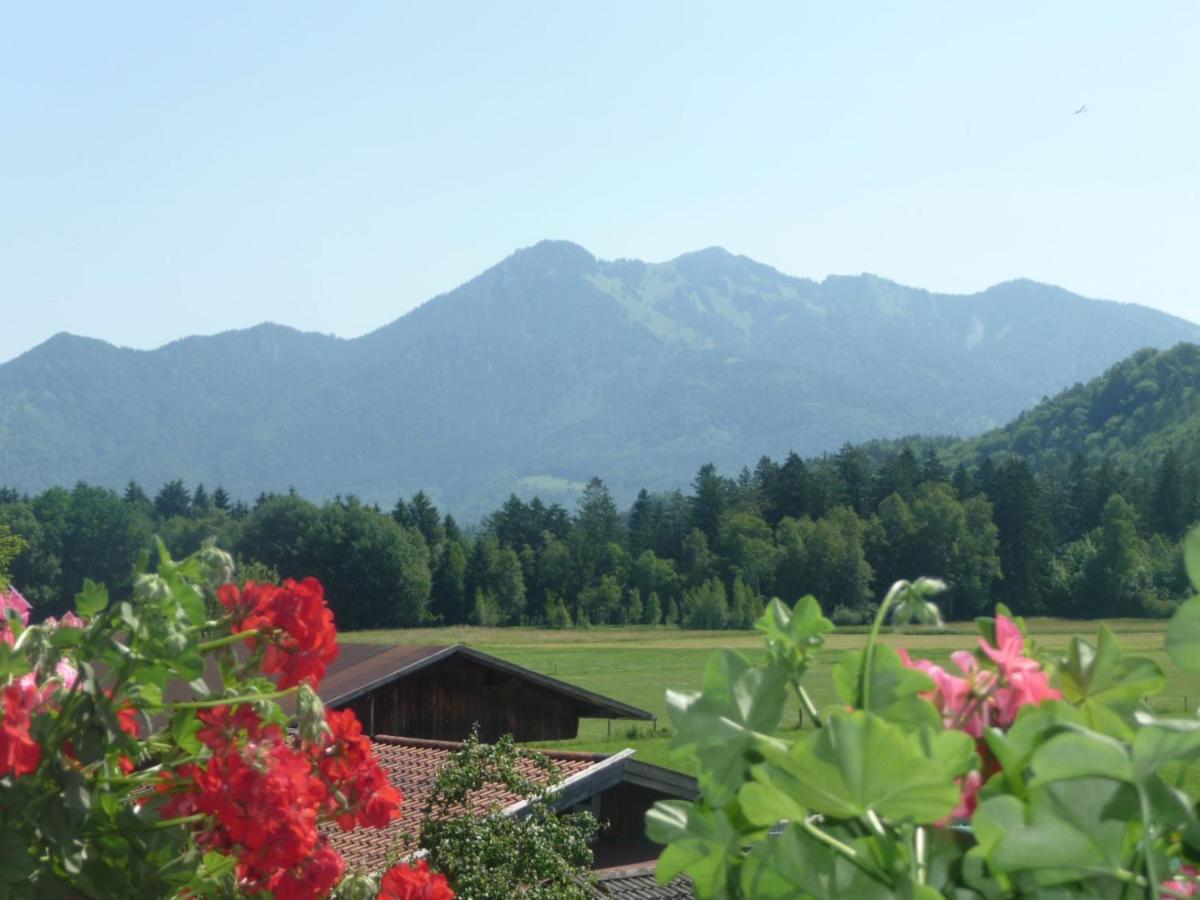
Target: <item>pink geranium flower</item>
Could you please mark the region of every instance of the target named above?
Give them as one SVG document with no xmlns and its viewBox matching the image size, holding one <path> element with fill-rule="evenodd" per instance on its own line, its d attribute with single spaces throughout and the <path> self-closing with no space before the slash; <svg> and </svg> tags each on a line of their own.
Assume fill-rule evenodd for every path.
<svg viewBox="0 0 1200 900">
<path fill-rule="evenodd" d="M 1172 879 L 1163 882 L 1162 887 L 1189 897 L 1200 895 L 1200 869 L 1184 863 L 1179 874 L 1181 878 Z"/>
<path fill-rule="evenodd" d="M 67 611 L 63 616 L 61 620 L 51 616 L 46 618 L 42 625 L 54 628 L 60 627 L 67 627 L 82 628 L 86 627 L 86 622 L 75 614 L 73 611 Z"/>
<path fill-rule="evenodd" d="M 31 607 L 27 600 L 14 588 L 10 588 L 0 593 L 0 611 L 6 619 L 10 612 L 16 612 L 24 625 L 28 625 Z"/>
<path fill-rule="evenodd" d="M 1013 621 L 999 614 L 996 618 L 996 647 L 991 646 L 985 639 L 980 638 L 979 643 L 981 649 L 996 665 L 1002 675 L 1008 680 L 1014 672 L 1038 670 L 1040 666 L 1038 662 L 1024 656 L 1024 637 Z"/>
</svg>

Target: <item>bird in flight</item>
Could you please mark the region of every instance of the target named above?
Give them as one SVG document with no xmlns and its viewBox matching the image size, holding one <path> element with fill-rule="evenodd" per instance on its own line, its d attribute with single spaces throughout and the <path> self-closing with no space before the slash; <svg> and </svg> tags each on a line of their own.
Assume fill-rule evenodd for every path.
<svg viewBox="0 0 1200 900">
<path fill-rule="evenodd" d="M 1079 108 L 1070 115 L 1078 115 L 1087 112 L 1087 105 L 1085 104 Z"/>
</svg>

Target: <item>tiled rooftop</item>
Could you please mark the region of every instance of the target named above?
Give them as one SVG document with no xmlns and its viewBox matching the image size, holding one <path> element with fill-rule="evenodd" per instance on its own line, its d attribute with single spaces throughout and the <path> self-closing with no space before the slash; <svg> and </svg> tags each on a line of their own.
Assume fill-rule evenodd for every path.
<svg viewBox="0 0 1200 900">
<path fill-rule="evenodd" d="M 329 833 L 333 845 L 342 855 L 351 869 L 370 872 L 383 866 L 391 849 L 402 855 L 416 850 L 422 811 L 432 791 L 437 774 L 461 745 L 456 743 L 393 737 L 379 737 L 372 740 L 373 753 L 391 781 L 403 794 L 402 816 L 385 829 L 357 828 L 347 833 L 335 828 Z M 586 771 L 604 760 L 602 755 L 563 751 L 543 750 L 557 765 L 564 780 Z M 498 786 L 491 786 L 472 797 L 472 808 L 482 812 L 493 806 L 504 808 L 520 800 Z M 534 777 L 540 774 L 532 765 L 525 763 L 518 767 L 524 774 Z"/>
<path fill-rule="evenodd" d="M 658 885 L 651 865 L 604 870 L 597 872 L 596 894 L 598 898 L 614 897 L 623 900 L 691 900 L 695 896 L 692 883 L 686 876 L 680 876 L 665 885 Z"/>
</svg>

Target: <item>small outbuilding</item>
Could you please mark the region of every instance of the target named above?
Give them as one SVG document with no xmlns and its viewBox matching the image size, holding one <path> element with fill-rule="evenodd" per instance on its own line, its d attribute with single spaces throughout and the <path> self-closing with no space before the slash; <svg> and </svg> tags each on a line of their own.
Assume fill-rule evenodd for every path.
<svg viewBox="0 0 1200 900">
<path fill-rule="evenodd" d="M 632 759 L 634 751 L 629 749 L 610 755 L 553 750 L 540 750 L 557 765 L 562 779 L 549 801 L 560 812 L 588 809 L 602 825 L 593 849 L 598 875 L 646 874 L 663 848 L 645 837 L 644 817 L 655 801 L 663 799 L 695 800 L 699 793 L 695 779 L 680 773 Z M 369 872 L 382 868 L 389 858 L 402 858 L 417 851 L 422 812 L 433 789 L 437 775 L 460 747 L 460 743 L 381 736 L 372 740 L 373 753 L 393 785 L 404 795 L 404 814 L 386 829 L 358 828 L 348 832 L 330 831 L 330 840 L 352 869 Z M 506 815 L 520 815 L 526 803 L 497 784 L 477 793 L 471 797 L 470 809 L 481 814 L 498 807 Z M 524 775 L 540 780 L 544 775 L 528 763 L 518 763 Z M 629 887 L 612 882 L 608 888 Z"/>
<path fill-rule="evenodd" d="M 367 735 L 401 735 L 413 739 L 461 741 L 477 723 L 481 740 L 489 743 L 509 733 L 519 742 L 573 739 L 578 735 L 579 719 L 589 718 L 651 721 L 653 714 L 460 644 L 448 646 L 396 645 L 342 642 L 338 658 L 329 666 L 318 692 L 328 709 L 353 708 Z"/>
</svg>

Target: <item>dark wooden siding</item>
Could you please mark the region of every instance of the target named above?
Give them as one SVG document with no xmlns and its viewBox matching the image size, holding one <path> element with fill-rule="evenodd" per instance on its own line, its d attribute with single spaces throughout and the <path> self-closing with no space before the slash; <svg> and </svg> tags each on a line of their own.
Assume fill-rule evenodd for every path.
<svg viewBox="0 0 1200 900">
<path fill-rule="evenodd" d="M 460 741 L 468 735 L 474 722 L 479 724 L 481 739 L 489 743 L 510 732 L 519 741 L 571 739 L 577 736 L 579 718 L 574 704 L 559 694 L 509 674 L 454 655 L 345 704 L 354 710 L 367 733 L 437 740 Z"/>
<path fill-rule="evenodd" d="M 643 786 L 626 783 L 618 783 L 596 797 L 595 814 L 602 825 L 602 839 L 617 840 L 639 840 L 644 838 L 645 828 L 645 815 L 657 800 L 675 799 L 669 795 Z"/>
</svg>

